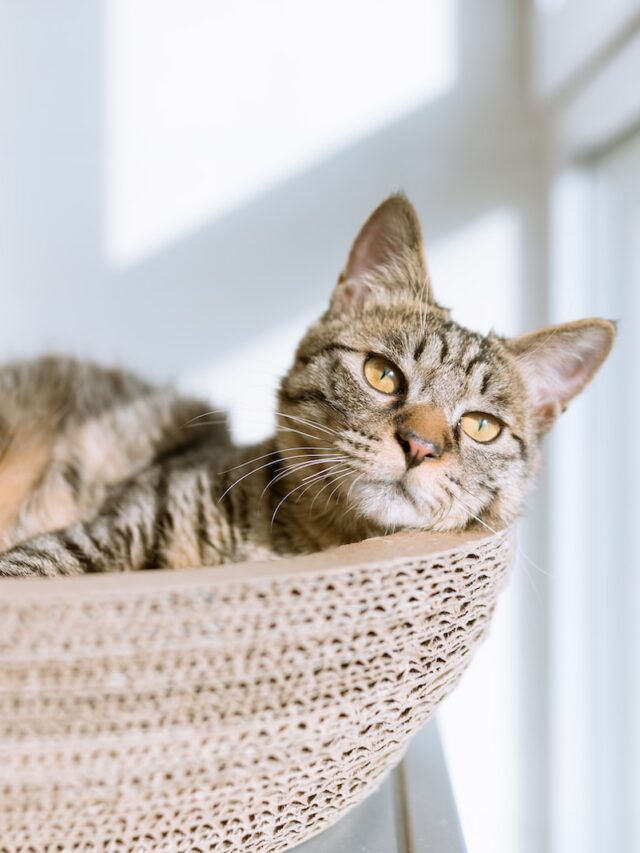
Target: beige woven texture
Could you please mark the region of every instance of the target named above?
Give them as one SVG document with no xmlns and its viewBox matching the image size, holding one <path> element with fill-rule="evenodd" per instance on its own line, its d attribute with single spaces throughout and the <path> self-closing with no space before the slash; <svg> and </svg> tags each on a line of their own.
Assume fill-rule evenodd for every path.
<svg viewBox="0 0 640 853">
<path fill-rule="evenodd" d="M 421 533 L 397 535 L 299 559 L 207 569 L 74 578 L 0 581 L 0 851 L 284 851 L 323 829 L 366 796 L 401 757 L 411 736 L 455 685 L 487 627 L 511 557 L 511 539 L 503 536 L 440 538 Z"/>
</svg>

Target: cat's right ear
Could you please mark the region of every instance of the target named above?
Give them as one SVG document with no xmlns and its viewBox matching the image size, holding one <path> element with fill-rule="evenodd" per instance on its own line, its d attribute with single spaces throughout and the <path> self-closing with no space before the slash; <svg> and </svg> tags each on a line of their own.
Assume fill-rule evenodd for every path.
<svg viewBox="0 0 640 853">
<path fill-rule="evenodd" d="M 362 228 L 353 244 L 345 267 L 341 274 L 332 298 L 330 311 L 337 314 L 356 314 L 363 308 L 372 289 L 377 287 L 390 288 L 407 285 L 417 292 L 419 288 L 427 303 L 433 300 L 424 253 L 422 233 L 417 213 L 409 201 L 401 193 L 387 198 L 371 215 Z"/>
</svg>

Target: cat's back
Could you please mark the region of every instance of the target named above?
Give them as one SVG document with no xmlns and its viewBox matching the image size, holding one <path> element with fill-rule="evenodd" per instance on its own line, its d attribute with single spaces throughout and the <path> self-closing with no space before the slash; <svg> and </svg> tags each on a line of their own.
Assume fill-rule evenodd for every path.
<svg viewBox="0 0 640 853">
<path fill-rule="evenodd" d="M 227 447 L 230 438 L 224 423 L 198 425 L 210 407 L 207 402 L 184 396 L 171 386 L 158 387 L 129 371 L 68 357 L 44 356 L 35 359 L 10 363 L 0 367 L 0 547 L 8 547 L 34 534 L 64 526 L 96 509 L 111 486 L 132 476 L 158 459 L 192 446 Z"/>
</svg>

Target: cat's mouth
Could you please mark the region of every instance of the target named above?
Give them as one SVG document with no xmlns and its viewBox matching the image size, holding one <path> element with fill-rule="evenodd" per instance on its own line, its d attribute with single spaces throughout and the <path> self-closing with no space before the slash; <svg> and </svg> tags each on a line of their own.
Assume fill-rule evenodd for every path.
<svg viewBox="0 0 640 853">
<path fill-rule="evenodd" d="M 382 478 L 373 476 L 357 480 L 352 487 L 346 487 L 349 501 L 361 515 L 384 529 L 400 527 L 428 527 L 432 516 L 435 518 L 433 503 L 423 494 L 419 495 L 407 480 L 406 473 L 398 477 Z"/>
<path fill-rule="evenodd" d="M 389 479 L 384 479 L 374 478 L 368 479 L 363 483 L 370 485 L 393 490 L 414 504 L 416 501 L 407 484 L 405 476 L 404 475 L 399 478 Z"/>
</svg>

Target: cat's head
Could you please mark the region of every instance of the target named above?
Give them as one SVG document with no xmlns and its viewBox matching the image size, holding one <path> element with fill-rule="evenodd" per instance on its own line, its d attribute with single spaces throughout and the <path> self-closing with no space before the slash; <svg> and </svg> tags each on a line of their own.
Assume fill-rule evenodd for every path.
<svg viewBox="0 0 640 853">
<path fill-rule="evenodd" d="M 325 314 L 310 329 L 298 347 L 294 364 L 282 383 L 279 394 L 278 445 L 296 486 L 297 498 L 312 499 L 315 513 L 331 515 L 334 523 L 366 523 L 374 530 L 384 531 L 407 526 L 441 531 L 466 528 L 480 520 L 492 526 L 508 524 L 519 512 L 537 466 L 540 440 L 571 399 L 586 386 L 609 352 L 616 332 L 612 322 L 594 318 L 547 328 L 512 339 L 481 335 L 456 324 L 434 299 L 423 251 L 421 229 L 414 209 L 403 196 L 391 196 L 371 215 L 356 239 Z"/>
</svg>

